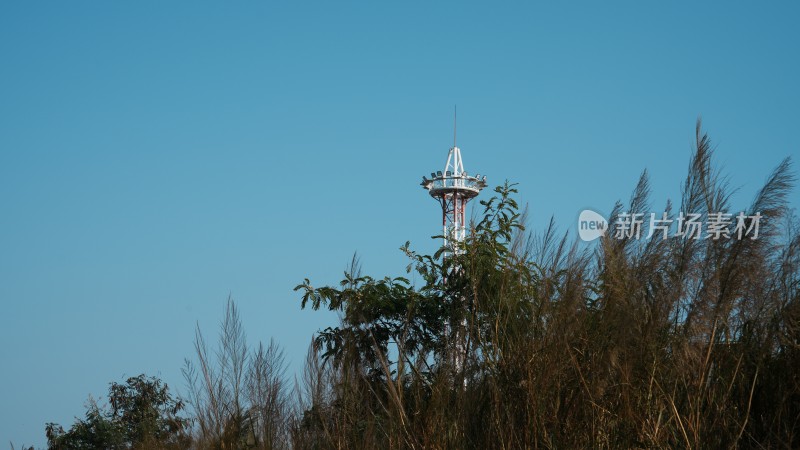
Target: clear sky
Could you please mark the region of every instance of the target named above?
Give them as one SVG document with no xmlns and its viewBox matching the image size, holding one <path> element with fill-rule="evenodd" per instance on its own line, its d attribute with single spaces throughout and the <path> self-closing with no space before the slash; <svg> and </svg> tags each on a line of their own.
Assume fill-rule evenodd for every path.
<svg viewBox="0 0 800 450">
<path fill-rule="evenodd" d="M 700 115 L 717 147 L 717 159 L 738 191 L 733 200 L 742 207 L 781 158 L 800 155 L 800 4 L 796 2 L 588 2 L 584 4 L 384 2 L 164 2 L 8 1 L 0 4 L 0 409 L 0 442 L 43 446 L 46 421 L 70 425 L 89 396 L 103 397 L 109 383 L 142 373 L 157 375 L 182 393 L 182 360 L 192 356 L 193 330 L 197 323 L 214 342 L 228 294 L 238 302 L 250 344 L 273 337 L 285 347 L 293 372 L 299 369 L 313 331 L 333 321 L 331 316 L 302 310 L 292 288 L 306 276 L 317 284 L 337 282 L 354 251 L 360 253 L 366 274 L 402 275 L 407 260 L 397 249 L 408 239 L 417 250 L 432 251 L 441 220 L 437 206 L 418 185 L 421 175 L 443 168 L 452 137 L 453 105 L 458 104 L 458 139 L 467 172 L 487 174 L 491 186 L 508 179 L 519 183 L 519 199 L 531 208 L 530 228 L 541 229 L 552 214 L 566 231 L 586 206 L 608 212 L 616 199 L 627 200 L 642 169 L 650 170 L 655 206 L 676 198 L 687 167 L 696 118 Z M 800 206 L 797 189 L 790 200 Z"/>
</svg>

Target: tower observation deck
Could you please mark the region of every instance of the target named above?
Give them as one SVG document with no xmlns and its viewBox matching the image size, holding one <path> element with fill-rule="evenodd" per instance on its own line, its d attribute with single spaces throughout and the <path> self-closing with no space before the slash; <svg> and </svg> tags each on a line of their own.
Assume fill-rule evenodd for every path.
<svg viewBox="0 0 800 450">
<path fill-rule="evenodd" d="M 452 248 L 455 242 L 464 242 L 466 235 L 466 205 L 472 198 L 476 197 L 487 184 L 486 177 L 479 174 L 472 176 L 467 173 L 464 168 L 460 149 L 454 145 L 449 151 L 447 161 L 443 171 L 432 172 L 429 179 L 423 175 L 421 185 L 430 195 L 440 203 L 442 210 L 442 219 L 443 233 L 446 247 Z"/>
</svg>

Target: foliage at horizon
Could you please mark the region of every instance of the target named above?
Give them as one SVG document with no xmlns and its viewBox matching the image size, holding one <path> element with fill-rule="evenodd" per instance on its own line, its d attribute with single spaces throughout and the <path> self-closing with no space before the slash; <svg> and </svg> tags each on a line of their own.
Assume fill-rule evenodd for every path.
<svg viewBox="0 0 800 450">
<path fill-rule="evenodd" d="M 416 253 L 408 242 L 400 248 L 409 259 L 406 277 L 373 277 L 363 274 L 357 256 L 336 286 L 314 286 L 308 278 L 297 286 L 301 308 L 335 310 L 341 321 L 316 333 L 306 357 L 305 370 L 292 389 L 286 381 L 283 351 L 274 343 L 249 349 L 235 304 L 229 298 L 216 349 L 210 351 L 198 327 L 195 337 L 195 359 L 186 361 L 187 399 L 192 425 L 177 415 L 183 408 L 183 400 L 150 395 L 136 381 L 161 387 L 157 379 L 128 379 L 128 385 L 111 384 L 112 411 L 89 405 L 85 416 L 67 432 L 53 423 L 46 427 L 51 448 L 331 449 L 738 448 L 800 448 L 800 225 L 786 199 L 795 182 L 788 157 L 776 167 L 745 212 L 763 216 L 758 239 L 602 238 L 592 246 L 557 233 L 553 221 L 542 234 L 525 231 L 526 212 L 515 202 L 516 186 L 508 182 L 496 188 L 493 197 L 480 201 L 483 211 L 464 242 L 429 255 Z M 702 213 L 731 212 L 728 181 L 714 168 L 711 141 L 697 123 L 695 144 L 677 211 Z M 622 213 L 650 213 L 649 180 L 645 170 L 626 205 L 617 202 L 608 221 L 613 224 Z M 171 419 L 176 424 L 167 435 L 159 432 Z M 668 201 L 664 209 L 674 219 L 673 205 Z"/>
</svg>

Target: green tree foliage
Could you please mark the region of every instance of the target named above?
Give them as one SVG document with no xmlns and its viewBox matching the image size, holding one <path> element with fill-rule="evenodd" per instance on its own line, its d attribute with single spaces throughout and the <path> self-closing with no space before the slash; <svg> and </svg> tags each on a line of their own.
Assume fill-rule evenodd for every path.
<svg viewBox="0 0 800 450">
<path fill-rule="evenodd" d="M 404 246 L 418 286 L 405 277 L 376 279 L 362 274 L 356 258 L 338 286 L 315 287 L 308 278 L 295 289 L 302 293 L 301 307 L 326 308 L 340 313 L 341 324 L 319 331 L 310 351 L 301 388 L 301 409 L 292 425 L 292 439 L 296 448 L 727 448 L 731 447 L 800 448 L 800 233 L 786 200 L 794 180 L 787 159 L 776 168 L 745 213 L 763 216 L 759 239 L 616 239 L 606 236 L 594 247 L 557 235 L 552 224 L 542 235 L 525 234 L 513 184 L 498 187 L 493 198 L 481 202 L 484 213 L 460 248 L 443 248 L 433 255 L 421 255 Z M 698 124 L 696 146 L 683 187 L 680 211 L 698 213 L 731 212 L 726 181 L 713 169 L 711 143 Z M 612 225 L 622 212 L 650 213 L 648 179 L 644 172 L 627 206 L 618 202 L 609 219 Z M 665 205 L 670 218 L 676 217 L 671 204 Z"/>
<path fill-rule="evenodd" d="M 60 425 L 49 423 L 46 428 L 49 449 L 57 450 L 86 449 L 177 449 L 190 447 L 187 431 L 190 421 L 178 415 L 183 408 L 183 403 L 173 398 L 169 392 L 168 387 L 155 377 L 142 376 L 128 378 L 124 384 L 112 383 L 109 390 L 108 398 L 110 409 L 100 408 L 94 401 L 90 401 L 84 418 L 78 420 L 66 433 Z"/>
</svg>

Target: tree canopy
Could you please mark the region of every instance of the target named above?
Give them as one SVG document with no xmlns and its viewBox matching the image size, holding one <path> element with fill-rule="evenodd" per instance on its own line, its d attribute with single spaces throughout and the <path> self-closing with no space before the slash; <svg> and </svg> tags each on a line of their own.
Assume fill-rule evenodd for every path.
<svg viewBox="0 0 800 450">
<path fill-rule="evenodd" d="M 111 383 L 108 395 L 109 407 L 101 408 L 95 401 L 90 401 L 83 419 L 78 419 L 67 432 L 59 425 L 52 423 L 47 424 L 46 431 L 49 449 L 56 450 L 101 449 L 159 449 L 186 448 L 189 441 L 189 420 L 179 415 L 184 407 L 183 402 L 174 398 L 169 392 L 167 385 L 157 378 L 143 375 L 128 378 L 124 383 Z"/>
</svg>

